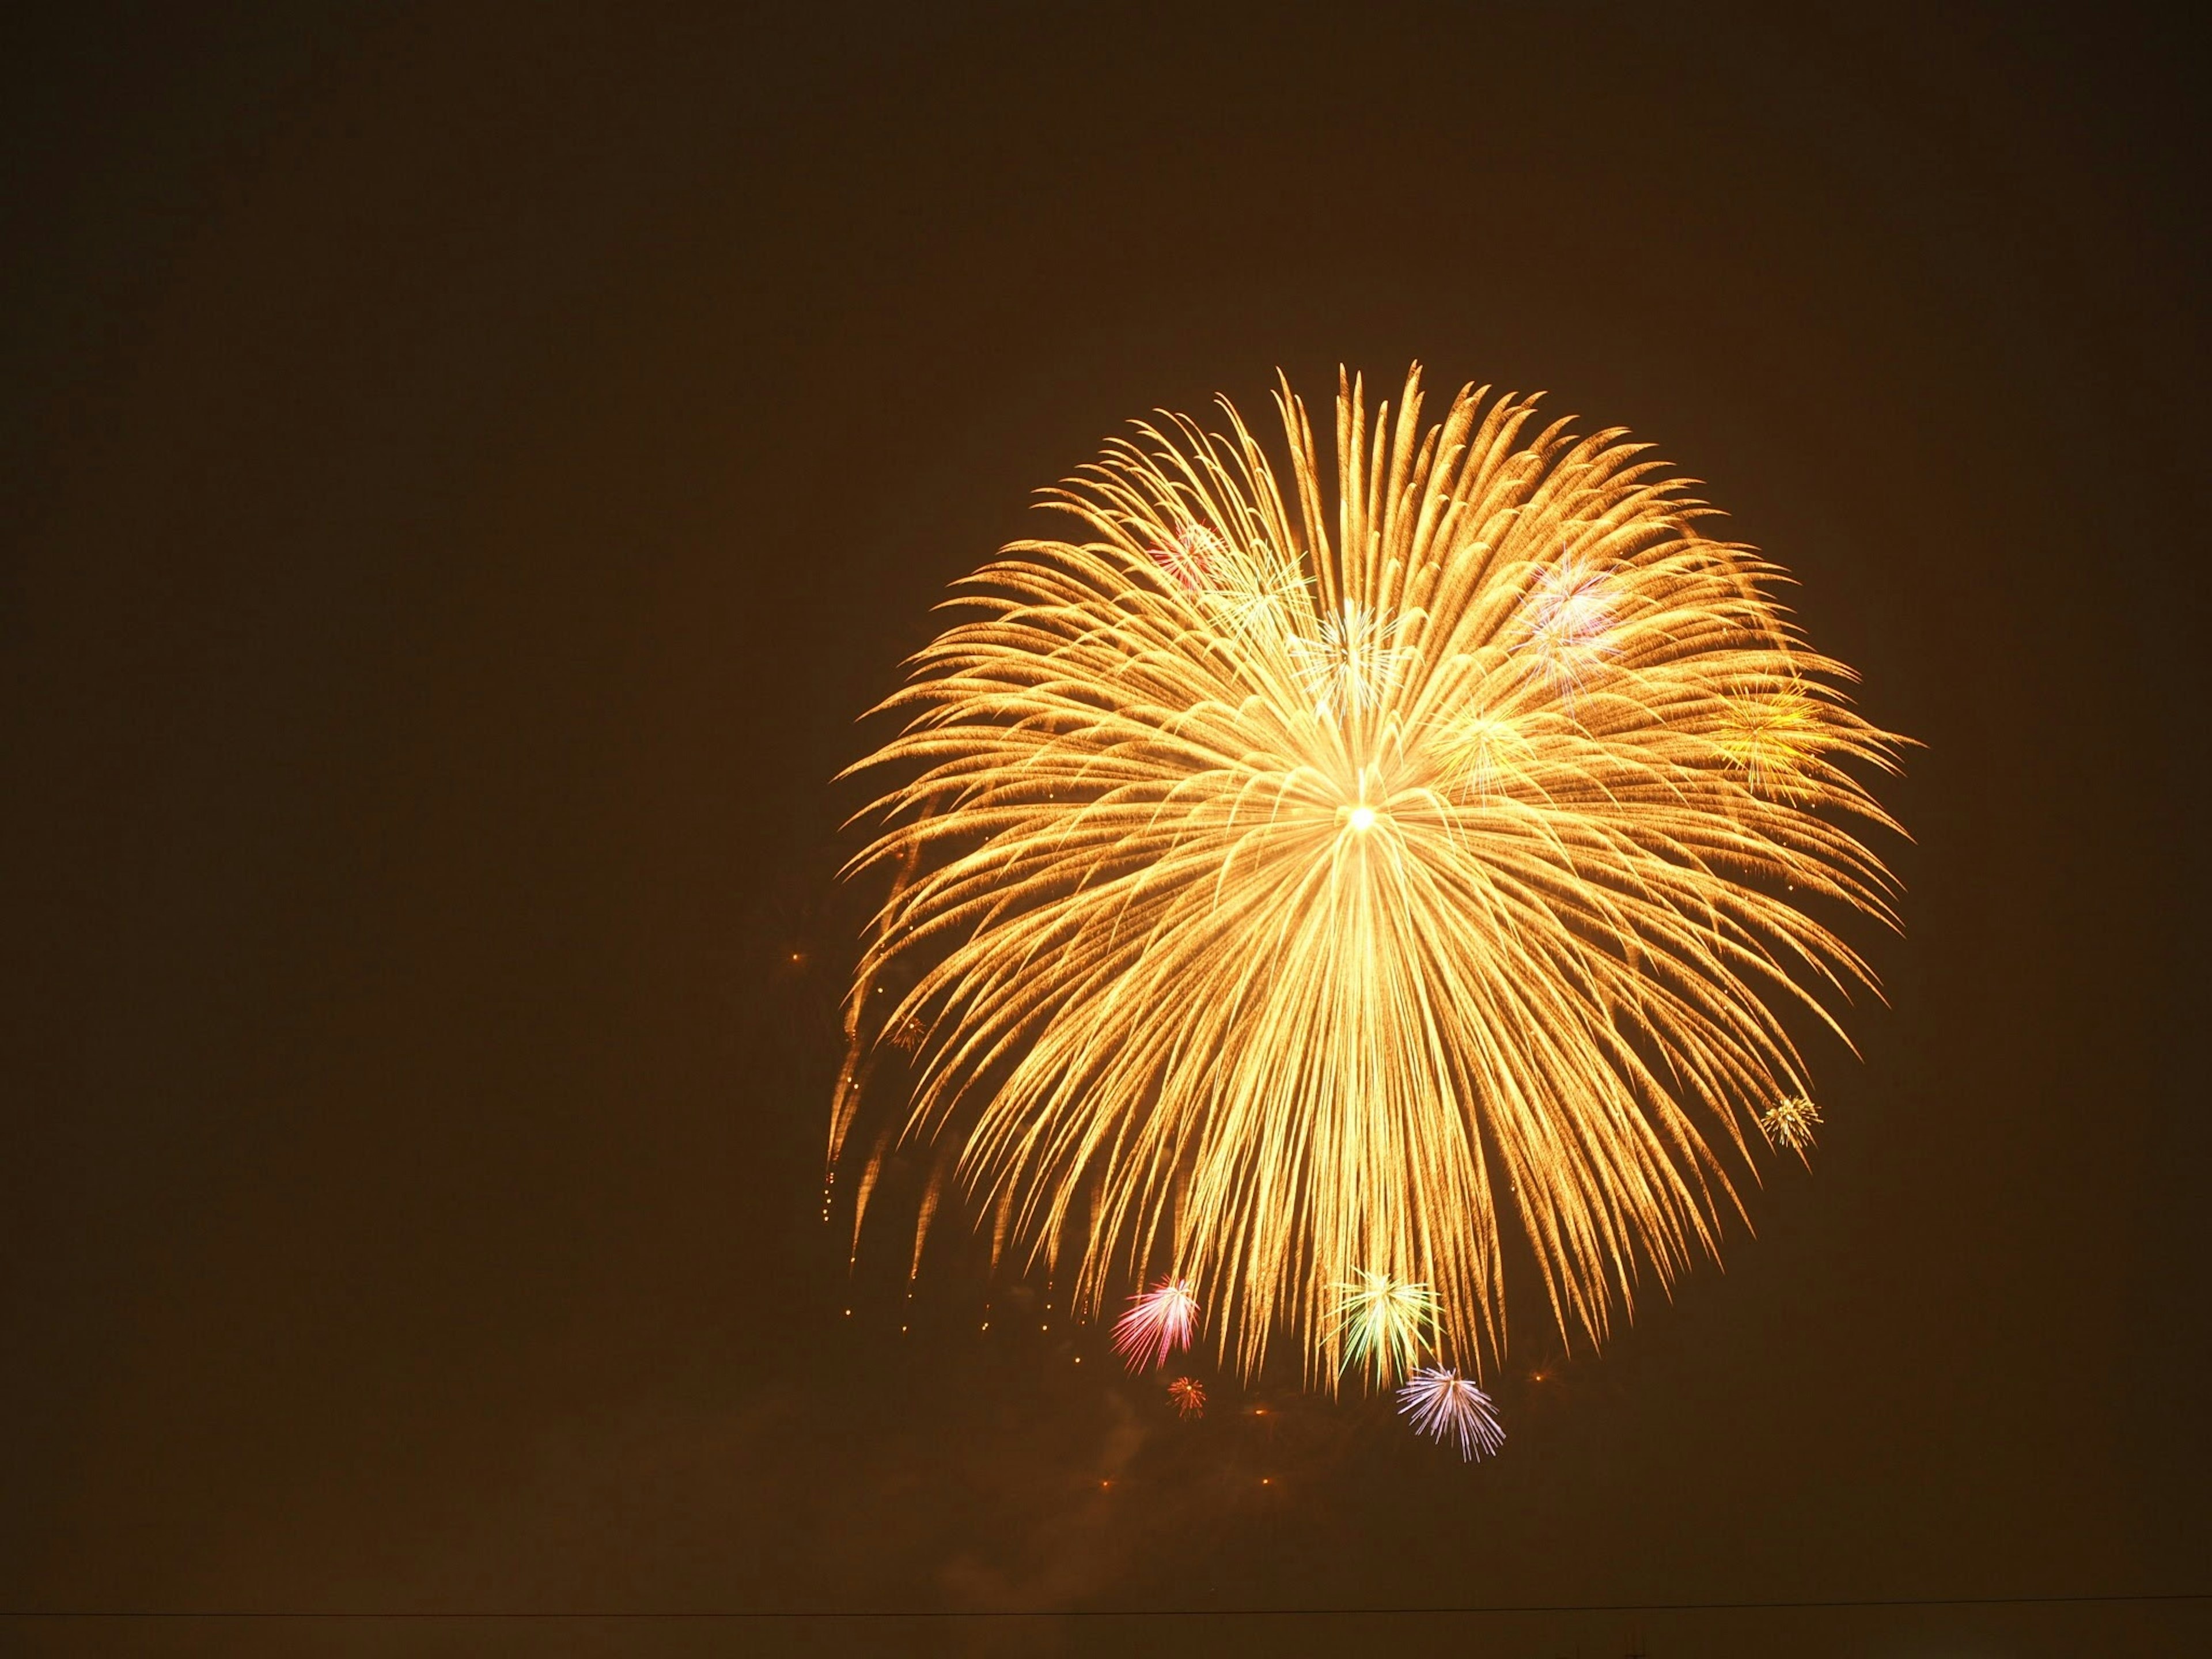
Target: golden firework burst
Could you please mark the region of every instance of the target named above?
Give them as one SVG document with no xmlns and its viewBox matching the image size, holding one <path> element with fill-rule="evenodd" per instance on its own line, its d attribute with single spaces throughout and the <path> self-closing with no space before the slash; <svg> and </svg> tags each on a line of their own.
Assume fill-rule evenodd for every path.
<svg viewBox="0 0 2212 1659">
<path fill-rule="evenodd" d="M 1227 403 L 1219 432 L 1176 416 L 1138 428 L 1048 499 L 1081 526 L 1076 538 L 1017 542 L 961 587 L 962 618 L 915 658 L 908 684 L 884 704 L 905 726 L 862 765 L 885 778 L 876 837 L 854 864 L 891 880 L 848 1007 L 849 1054 L 832 1111 L 832 1161 L 850 1138 L 872 1044 L 921 1022 L 913 1099 L 898 1101 L 857 1184 L 856 1237 L 877 1163 L 893 1136 L 934 1145 L 994 1223 L 994 1238 L 1049 1263 L 1072 1253 L 1080 1306 L 1164 1273 L 1202 1286 L 1223 1352 L 1249 1372 L 1288 1334 L 1312 1375 L 1334 1387 L 1352 1338 L 1334 1289 L 1354 1273 L 1429 1288 L 1443 1355 L 1477 1368 L 1503 1344 L 1506 1229 L 1526 1237 L 1559 1327 L 1601 1339 L 1614 1307 L 1712 1249 L 1760 1109 L 1809 1089 L 1784 1011 L 1835 1024 L 1828 1006 L 1871 975 L 1823 916 L 1892 917 L 1893 883 L 1856 826 L 1894 826 L 1849 769 L 1892 769 L 1898 741 L 1851 712 L 1844 667 L 1811 651 L 1773 595 L 1781 573 L 1748 548 L 1705 536 L 1711 510 L 1618 429 L 1579 437 L 1523 399 L 1465 390 L 1425 428 L 1417 368 L 1395 414 L 1340 382 L 1332 502 L 1304 404 L 1278 392 L 1288 466 L 1279 468 Z"/>
<path fill-rule="evenodd" d="M 1753 793 L 1778 797 L 1810 793 L 1823 739 L 1822 705 L 1807 689 L 1793 681 L 1765 686 L 1739 686 L 1725 698 L 1722 718 L 1713 736 L 1719 750 Z"/>
<path fill-rule="evenodd" d="M 1760 1127 L 1771 1145 L 1803 1155 L 1813 1146 L 1821 1115 L 1814 1103 L 1806 1097 L 1799 1096 L 1782 1099 L 1768 1109 L 1759 1119 Z"/>
</svg>

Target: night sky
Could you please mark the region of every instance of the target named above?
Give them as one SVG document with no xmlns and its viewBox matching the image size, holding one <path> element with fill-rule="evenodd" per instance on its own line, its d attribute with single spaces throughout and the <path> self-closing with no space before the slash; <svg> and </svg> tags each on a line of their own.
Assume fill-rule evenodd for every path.
<svg viewBox="0 0 2212 1659">
<path fill-rule="evenodd" d="M 2212 1650 L 2212 1602 L 1422 1614 L 1406 1609 L 2212 1593 L 2204 984 L 2204 279 L 2197 43 L 2097 7 L 2057 25 L 1999 10 L 1905 13 L 1320 8 L 617 9 L 224 5 L 62 12 L 5 41 L 0 212 L 0 760 L 5 767 L 0 1609 L 22 1613 L 917 1613 L 909 1620 L 7 1620 L 0 1647 L 33 1653 L 1364 1651 L 1391 1643 L 1497 1655 L 2059 1655 Z M 957 1228 L 932 1243 L 910 1304 L 896 1169 L 853 1276 L 818 1205 L 837 1007 L 865 906 L 836 881 L 863 792 L 836 782 L 950 580 L 1042 521 L 1029 503 L 1131 417 L 1228 395 L 1261 414 L 1276 368 L 1325 400 L 1340 362 L 1393 386 L 1416 357 L 1437 391 L 1486 381 L 1653 441 L 1795 575 L 1811 638 L 1863 672 L 1867 714 L 1924 743 L 1894 788 L 1905 935 L 1856 928 L 1889 995 L 1850 1016 L 1862 1057 L 1826 1054 L 1813 1170 L 1774 1159 L 1725 1248 L 1595 1356 L 1516 1323 L 1503 1458 L 1469 1469 L 1367 1405 L 1204 1370 L 1216 1409 L 1187 1427 L 1036 1279 L 988 1276 Z"/>
</svg>

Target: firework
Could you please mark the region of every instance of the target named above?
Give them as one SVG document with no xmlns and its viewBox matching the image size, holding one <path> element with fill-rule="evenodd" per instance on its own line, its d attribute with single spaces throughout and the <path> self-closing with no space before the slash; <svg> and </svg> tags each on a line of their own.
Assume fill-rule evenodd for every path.
<svg viewBox="0 0 2212 1659">
<path fill-rule="evenodd" d="M 1442 1441 L 1448 1432 L 1456 1435 L 1464 1461 L 1496 1454 L 1505 1438 L 1488 1395 L 1451 1368 L 1432 1367 L 1414 1370 L 1398 1392 L 1399 1413 L 1409 1418 L 1414 1429 Z"/>
<path fill-rule="evenodd" d="M 1759 1124 L 1771 1143 L 1785 1150 L 1799 1152 L 1801 1158 L 1814 1140 L 1814 1129 L 1822 1121 L 1818 1108 L 1808 1097 L 1797 1096 L 1781 1100 L 1762 1115 Z"/>
<path fill-rule="evenodd" d="M 1163 572 L 1183 591 L 1194 594 L 1212 586 L 1217 566 L 1227 551 L 1220 538 L 1200 525 L 1186 524 L 1164 544 L 1147 550 L 1152 558 Z"/>
<path fill-rule="evenodd" d="M 1203 1385 L 1190 1376 L 1179 1376 L 1168 1384 L 1168 1395 L 1176 1407 L 1180 1417 L 1187 1419 L 1203 1416 L 1206 1398 Z"/>
<path fill-rule="evenodd" d="M 1309 581 L 1294 562 L 1267 549 L 1247 553 L 1224 548 L 1217 552 L 1211 567 L 1211 578 L 1196 599 L 1208 624 L 1231 642 L 1252 637 L 1287 637 L 1286 630 L 1310 603 L 1307 594 Z"/>
<path fill-rule="evenodd" d="M 1438 1306 L 1435 1293 L 1425 1285 L 1396 1280 L 1385 1273 L 1356 1271 L 1353 1283 L 1338 1285 L 1337 1328 L 1346 1369 L 1364 1369 L 1374 1386 L 1387 1387 L 1395 1377 L 1412 1371 L 1422 1349 L 1435 1340 Z"/>
<path fill-rule="evenodd" d="M 1160 1279 L 1152 1291 L 1131 1297 L 1129 1307 L 1115 1325 L 1114 1341 L 1132 1370 L 1164 1364 L 1173 1352 L 1190 1346 L 1200 1307 L 1189 1283 L 1171 1276 Z"/>
<path fill-rule="evenodd" d="M 1470 804 L 1493 794 L 1509 795 L 1505 774 L 1533 752 L 1513 720 L 1476 710 L 1463 717 L 1439 746 L 1446 774 L 1455 791 Z"/>
<path fill-rule="evenodd" d="M 1564 702 L 1571 706 L 1573 693 L 1615 650 L 1607 639 L 1617 621 L 1613 576 L 1588 555 L 1566 554 L 1556 563 L 1535 568 L 1512 631 L 1514 650 L 1526 653 L 1547 676 Z"/>
<path fill-rule="evenodd" d="M 1808 789 L 1813 769 L 1817 765 L 1821 741 L 1820 704 L 1799 686 L 1783 684 L 1766 688 L 1741 687 L 1727 697 L 1716 741 L 1727 763 L 1741 775 L 1752 792 L 1778 798 L 1796 795 Z"/>
<path fill-rule="evenodd" d="M 1398 678 L 1407 653 L 1395 642 L 1405 627 L 1405 618 L 1382 616 L 1348 602 L 1319 618 L 1312 639 L 1294 635 L 1286 641 L 1302 685 L 1314 703 L 1316 718 L 1326 722 L 1378 707 Z"/>
<path fill-rule="evenodd" d="M 1871 975 L 1829 923 L 1852 910 L 1891 923 L 1893 883 L 1861 836 L 1892 824 L 1856 774 L 1893 769 L 1898 743 L 1850 708 L 1847 668 L 1812 651 L 1776 597 L 1782 573 L 1747 547 L 1707 538 L 1710 509 L 1618 430 L 1578 437 L 1522 400 L 1464 392 L 1425 428 L 1417 374 L 1395 414 L 1340 385 L 1334 478 L 1325 478 L 1304 404 L 1282 390 L 1283 465 L 1226 404 L 1220 433 L 1178 416 L 1141 427 L 1049 498 L 1081 526 L 1073 539 L 1017 542 L 963 588 L 969 613 L 920 653 L 889 708 L 907 722 L 866 763 L 885 778 L 877 837 L 854 865 L 890 879 L 848 1006 L 849 1050 L 832 1109 L 832 1161 L 855 1126 L 872 1047 L 915 1018 L 930 1031 L 896 1115 L 865 1143 L 934 1146 L 1003 1244 L 1049 1265 L 1071 1254 L 1077 1306 L 1092 1310 L 1164 1262 L 1206 1290 L 1222 1353 L 1250 1373 L 1280 1338 L 1331 1388 L 1361 1327 L 1334 1316 L 1349 1264 L 1432 1291 L 1443 1358 L 1500 1342 L 1508 1229 L 1525 1237 L 1554 1322 L 1600 1340 L 1616 1311 L 1714 1248 L 1767 1103 L 1811 1091 L 1785 1015 L 1838 1027 L 1831 1007 Z M 1370 1346 L 1362 1358 L 1402 1372 L 1404 1355 Z"/>
</svg>

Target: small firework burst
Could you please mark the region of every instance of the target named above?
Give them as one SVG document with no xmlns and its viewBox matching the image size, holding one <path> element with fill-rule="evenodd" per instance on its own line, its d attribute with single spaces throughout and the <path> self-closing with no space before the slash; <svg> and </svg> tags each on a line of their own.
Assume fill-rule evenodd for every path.
<svg viewBox="0 0 2212 1659">
<path fill-rule="evenodd" d="M 1337 718 L 1355 714 L 1379 705 L 1396 682 L 1410 653 L 1398 643 L 1404 621 L 1347 601 L 1320 618 L 1316 638 L 1292 638 L 1288 643 L 1304 690 L 1314 699 L 1317 713 Z"/>
<path fill-rule="evenodd" d="M 1170 1275 L 1161 1278 L 1151 1291 L 1130 1297 L 1131 1305 L 1114 1327 L 1114 1344 L 1133 1371 L 1164 1364 L 1173 1351 L 1190 1346 L 1200 1307 L 1189 1281 Z"/>
<path fill-rule="evenodd" d="M 1167 1394 L 1176 1406 L 1180 1417 L 1186 1419 L 1203 1417 L 1206 1397 L 1203 1385 L 1195 1379 L 1188 1376 L 1178 1376 L 1168 1385 Z"/>
<path fill-rule="evenodd" d="M 1613 654 L 1607 638 L 1619 619 L 1611 577 L 1601 566 L 1579 556 L 1568 556 L 1558 563 L 1537 570 L 1518 617 L 1518 645 L 1545 669 L 1559 692 L 1571 697 L 1595 659 Z"/>
<path fill-rule="evenodd" d="M 1499 792 L 1531 747 L 1513 719 L 1479 711 L 1462 720 L 1446 741 L 1446 761 L 1464 794 L 1481 799 Z"/>
<path fill-rule="evenodd" d="M 1336 1334 L 1343 1346 L 1343 1364 L 1346 1369 L 1364 1368 L 1375 1387 L 1385 1387 L 1415 1367 L 1421 1348 L 1432 1339 L 1438 1311 L 1438 1301 L 1430 1285 L 1397 1279 L 1389 1273 L 1356 1270 L 1353 1283 L 1335 1285 L 1339 1298 Z"/>
<path fill-rule="evenodd" d="M 1784 685 L 1777 690 L 1741 690 L 1729 696 L 1715 740 L 1729 766 L 1741 774 L 1748 789 L 1771 799 L 1793 798 L 1807 793 L 1806 774 L 1818 750 L 1821 727 L 1820 705 L 1799 686 Z"/>
<path fill-rule="evenodd" d="M 1501 1448 L 1505 1437 L 1490 1398 L 1471 1381 L 1462 1378 L 1455 1370 L 1443 1367 L 1425 1367 L 1414 1370 L 1398 1392 L 1400 1414 L 1408 1417 L 1415 1429 L 1440 1441 L 1449 1433 L 1456 1435 L 1464 1461 L 1493 1455 Z"/>
<path fill-rule="evenodd" d="M 1187 593 L 1196 593 L 1212 584 L 1218 564 L 1227 550 L 1224 543 L 1214 532 L 1198 524 L 1185 524 L 1169 543 L 1149 549 L 1150 556 L 1167 576 Z"/>
<path fill-rule="evenodd" d="M 1771 1144 L 1784 1149 L 1798 1152 L 1801 1158 L 1814 1141 L 1814 1128 L 1822 1120 L 1818 1108 L 1808 1097 L 1796 1096 L 1784 1098 L 1761 1115 L 1759 1125 Z"/>
<path fill-rule="evenodd" d="M 1211 578 L 1202 604 L 1223 634 L 1237 641 L 1253 635 L 1281 636 L 1293 629 L 1295 618 L 1306 610 L 1305 591 L 1311 583 L 1295 562 L 1267 547 L 1250 552 L 1224 547 L 1210 563 Z"/>
<path fill-rule="evenodd" d="M 894 1047 L 910 1054 L 918 1048 L 925 1034 L 925 1029 L 919 1018 L 908 1016 L 898 1023 L 889 1033 L 889 1040 Z"/>
</svg>

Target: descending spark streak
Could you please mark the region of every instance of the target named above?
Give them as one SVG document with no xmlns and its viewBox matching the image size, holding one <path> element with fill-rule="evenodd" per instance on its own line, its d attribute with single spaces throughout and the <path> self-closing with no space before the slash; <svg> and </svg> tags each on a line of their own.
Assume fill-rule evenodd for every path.
<svg viewBox="0 0 2212 1659">
<path fill-rule="evenodd" d="M 1400 1413 L 1409 1418 L 1414 1428 L 1441 1441 L 1448 1432 L 1456 1435 L 1464 1461 L 1496 1454 L 1505 1439 L 1490 1398 L 1474 1383 L 1449 1368 L 1433 1367 L 1415 1370 L 1398 1393 Z"/>
<path fill-rule="evenodd" d="M 1828 1006 L 1872 978 L 1831 922 L 1853 910 L 1893 925 L 1893 883 L 1861 835 L 1893 825 L 1853 771 L 1893 769 L 1899 742 L 1850 710 L 1848 668 L 1811 651 L 1774 595 L 1782 573 L 1746 546 L 1707 538 L 1711 509 L 1617 429 L 1578 437 L 1522 399 L 1463 392 L 1425 428 L 1417 372 L 1395 413 L 1340 384 L 1334 478 L 1325 477 L 1304 404 L 1281 391 L 1284 467 L 1225 404 L 1221 433 L 1177 416 L 1140 428 L 1051 497 L 1082 526 L 1071 539 L 1017 542 L 963 587 L 969 613 L 914 659 L 911 682 L 884 705 L 907 722 L 865 765 L 884 779 L 878 836 L 853 866 L 894 877 L 857 979 L 849 1042 L 865 1048 L 923 1024 L 899 1139 L 936 1147 L 1004 1240 L 1048 1262 L 1072 1249 L 1077 1305 L 1094 1307 L 1162 1261 L 1206 1289 L 1223 1352 L 1249 1373 L 1286 1336 L 1324 1387 L 1337 1385 L 1346 1339 L 1331 1286 L 1351 1264 L 1432 1289 L 1454 1348 L 1499 1345 L 1508 1229 L 1525 1237 L 1555 1323 L 1601 1340 L 1615 1310 L 1713 1249 L 1767 1103 L 1810 1091 L 1789 1020 L 1838 1027 Z M 865 1067 L 848 1062 L 833 1113 L 832 1162 L 849 1138 Z M 1802 696 L 1778 726 L 1761 698 Z"/>
<path fill-rule="evenodd" d="M 1206 1398 L 1203 1385 L 1195 1379 L 1187 1376 L 1179 1376 L 1169 1384 L 1168 1394 L 1176 1407 L 1179 1416 L 1186 1419 L 1203 1416 Z"/>
<path fill-rule="evenodd" d="M 1115 1347 L 1123 1354 L 1131 1370 L 1164 1364 L 1173 1351 L 1190 1346 L 1199 1307 L 1188 1282 L 1171 1276 L 1161 1279 L 1150 1291 L 1132 1297 L 1130 1307 L 1115 1325 Z"/>
</svg>

